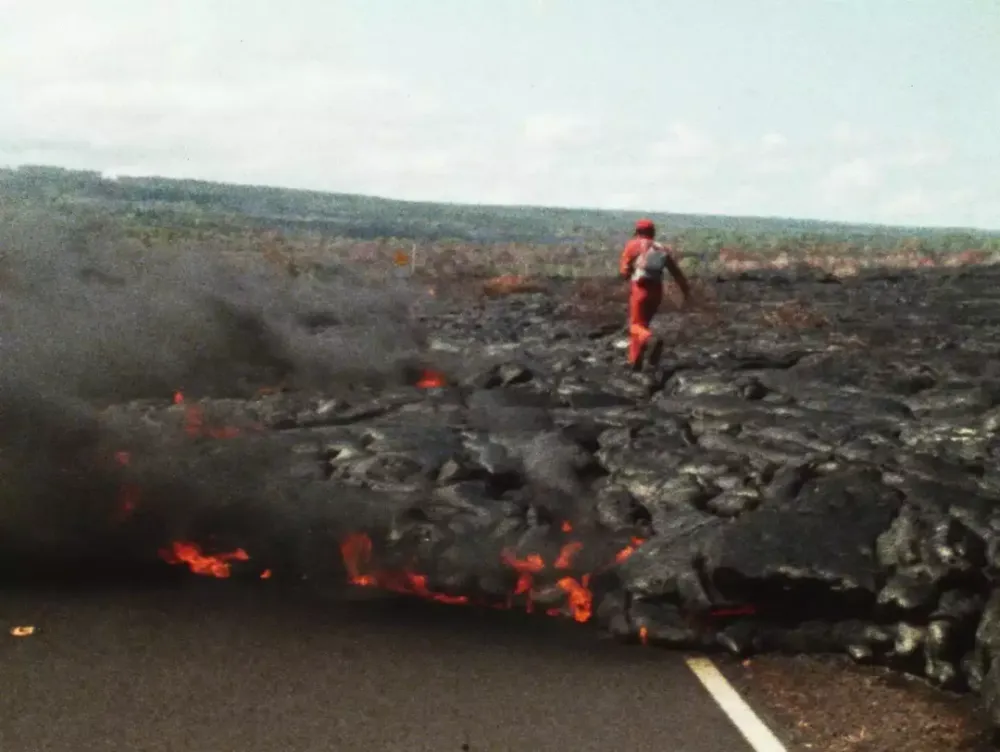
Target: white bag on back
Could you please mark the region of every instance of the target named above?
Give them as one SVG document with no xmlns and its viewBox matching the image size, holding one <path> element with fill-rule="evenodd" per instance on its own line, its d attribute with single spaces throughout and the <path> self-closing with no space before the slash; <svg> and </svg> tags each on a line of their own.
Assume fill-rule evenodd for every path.
<svg viewBox="0 0 1000 752">
<path fill-rule="evenodd" d="M 637 257 L 632 278 L 633 282 L 646 279 L 655 280 L 662 279 L 664 270 L 666 269 L 668 252 L 661 244 L 652 241 L 644 251 Z"/>
</svg>

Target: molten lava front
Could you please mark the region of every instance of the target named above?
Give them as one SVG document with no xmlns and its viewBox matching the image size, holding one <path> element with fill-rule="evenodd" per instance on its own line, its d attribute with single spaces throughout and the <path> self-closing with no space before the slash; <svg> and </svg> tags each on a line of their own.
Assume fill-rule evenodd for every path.
<svg viewBox="0 0 1000 752">
<path fill-rule="evenodd" d="M 372 567 L 372 542 L 368 535 L 360 532 L 349 536 L 341 545 L 341 553 L 350 583 L 354 585 L 413 595 L 439 602 L 455 604 L 468 604 L 471 598 L 437 593 L 427 588 L 427 576 L 405 571 L 400 572 L 384 571 Z M 502 608 L 514 608 L 517 598 L 524 597 L 524 609 L 530 614 L 534 609 L 532 594 L 536 588 L 536 580 L 550 568 L 540 554 L 529 554 L 520 558 L 510 551 L 503 551 L 500 561 L 516 575 L 515 583 L 504 604 L 481 604 Z M 585 623 L 591 619 L 593 611 L 593 594 L 589 586 L 591 574 L 584 574 L 578 578 L 569 576 L 559 577 L 555 584 L 566 595 L 566 607 L 575 621 Z M 563 545 L 551 568 L 555 570 L 569 570 L 575 557 L 584 545 L 577 540 Z M 632 545 L 617 555 L 616 562 L 622 561 L 633 551 L 638 539 L 634 539 Z M 560 608 L 549 608 L 545 613 L 551 616 L 562 616 L 565 612 Z"/>
<path fill-rule="evenodd" d="M 529 614 L 535 610 L 535 594 L 543 589 L 551 590 L 551 582 L 564 596 L 564 606 L 545 609 L 545 614 L 562 617 L 568 612 L 576 622 L 584 623 L 592 619 L 594 598 L 590 586 L 591 574 L 570 576 L 575 560 L 585 545 L 580 540 L 570 540 L 563 544 L 557 556 L 549 563 L 541 554 L 531 553 L 520 557 L 510 550 L 502 551 L 499 563 L 512 574 L 512 588 L 502 603 L 479 604 L 495 608 L 515 608 L 520 602 Z M 436 592 L 428 586 L 428 575 L 409 570 L 389 571 L 374 566 L 372 540 L 368 534 L 356 531 L 340 542 L 340 553 L 349 583 L 356 586 L 409 595 L 447 604 L 468 604 L 474 601 L 468 596 Z M 229 552 L 207 553 L 199 544 L 189 541 L 175 541 L 158 553 L 163 560 L 173 565 L 186 565 L 193 574 L 225 579 L 232 575 L 234 563 L 250 562 L 250 555 L 242 547 Z M 227 426 L 207 427 L 202 407 L 186 402 L 183 392 L 177 391 L 173 397 L 173 404 L 184 406 L 183 431 L 193 439 L 226 439 L 240 435 L 240 429 Z M 120 488 L 119 509 L 123 517 L 132 513 L 139 504 L 139 488 L 124 482 Z M 417 388 L 432 389 L 447 386 L 448 380 L 444 374 L 432 369 L 424 369 L 415 383 Z M 610 565 L 621 563 L 633 553 L 643 540 L 634 537 L 614 558 Z M 125 468 L 130 462 L 130 453 L 123 451 L 116 454 L 117 463 Z M 572 524 L 565 520 L 559 528 L 564 535 L 572 536 Z M 266 569 L 258 576 L 268 580 L 272 575 L 271 570 Z"/>
<path fill-rule="evenodd" d="M 465 604 L 470 601 L 466 596 L 451 596 L 435 593 L 427 587 L 427 576 L 408 572 L 382 572 L 369 570 L 372 553 L 372 541 L 368 535 L 361 533 L 348 535 L 341 545 L 341 553 L 350 583 L 357 586 L 371 587 L 394 592 L 414 595 L 440 602 L 452 604 Z"/>
<path fill-rule="evenodd" d="M 473 603 L 471 597 L 438 593 L 429 588 L 427 576 L 416 572 L 381 570 L 372 566 L 373 543 L 370 537 L 363 533 L 353 533 L 340 544 L 340 551 L 350 584 L 418 597 L 437 602 L 455 605 Z M 244 549 L 214 554 L 205 553 L 197 543 L 176 540 L 159 554 L 169 564 L 187 565 L 193 574 L 224 579 L 231 577 L 233 562 L 248 562 L 250 557 Z M 515 584 L 504 604 L 482 603 L 495 608 L 514 608 L 517 598 L 524 597 L 524 609 L 530 614 L 534 610 L 531 596 L 536 587 L 536 580 L 549 568 L 541 555 L 530 554 L 520 559 L 510 552 L 503 552 L 502 563 L 516 574 Z M 583 623 L 590 621 L 593 610 L 593 595 L 589 587 L 590 575 L 584 574 L 578 578 L 569 576 L 559 577 L 555 584 L 566 596 L 566 608 L 575 621 Z M 574 556 L 582 549 L 582 543 L 574 541 L 564 545 L 552 566 L 556 570 L 569 570 Z M 564 616 L 563 608 L 550 608 L 544 612 L 551 616 Z M 273 573 L 268 568 L 260 574 L 260 579 L 269 579 Z M 620 562 L 632 546 L 619 553 L 615 560 Z"/>
</svg>

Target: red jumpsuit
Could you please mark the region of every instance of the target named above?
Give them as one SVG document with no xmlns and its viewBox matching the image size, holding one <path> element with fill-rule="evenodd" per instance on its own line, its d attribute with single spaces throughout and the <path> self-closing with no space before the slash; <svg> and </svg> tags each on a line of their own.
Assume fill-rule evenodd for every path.
<svg viewBox="0 0 1000 752">
<path fill-rule="evenodd" d="M 663 299 L 663 283 L 661 277 L 651 279 L 631 280 L 630 285 L 629 316 L 629 343 L 628 362 L 634 367 L 652 336 L 650 325 Z M 644 237 L 634 237 L 625 246 L 621 255 L 619 269 L 621 275 L 631 278 L 637 259 L 654 241 Z"/>
</svg>

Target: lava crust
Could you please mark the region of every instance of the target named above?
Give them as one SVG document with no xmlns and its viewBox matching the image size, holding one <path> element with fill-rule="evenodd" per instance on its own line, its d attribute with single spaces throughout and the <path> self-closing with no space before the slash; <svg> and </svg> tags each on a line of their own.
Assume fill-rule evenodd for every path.
<svg viewBox="0 0 1000 752">
<path fill-rule="evenodd" d="M 134 568 L 167 560 L 201 574 L 381 588 L 443 601 L 562 615 L 647 644 L 732 651 L 840 652 L 922 676 L 945 689 L 980 691 L 994 723 L 1000 727 L 1000 467 L 1000 390 L 1000 270 L 984 268 L 803 279 L 765 273 L 712 280 L 717 306 L 712 313 L 665 310 L 656 324 L 668 343 L 660 372 L 635 376 L 625 369 L 616 323 L 581 319 L 567 288 L 500 298 L 425 312 L 420 356 L 338 371 L 329 357 L 318 359 L 338 373 L 381 372 L 382 379 L 341 378 L 352 390 L 316 387 L 225 397 L 195 390 L 97 406 L 79 394 L 52 398 L 54 384 L 33 392 L 7 378 L 4 409 L 20 406 L 16 442 L 5 427 L 4 514 L 0 534 L 11 572 L 57 560 L 79 571 L 84 560 Z M 311 318 L 311 336 L 322 337 L 323 317 Z"/>
</svg>

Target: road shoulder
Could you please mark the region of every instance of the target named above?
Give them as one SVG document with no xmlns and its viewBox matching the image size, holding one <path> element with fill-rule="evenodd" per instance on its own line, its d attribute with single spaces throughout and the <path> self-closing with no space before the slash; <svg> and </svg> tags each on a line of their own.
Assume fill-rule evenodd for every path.
<svg viewBox="0 0 1000 752">
<path fill-rule="evenodd" d="M 729 658 L 717 659 L 720 671 L 791 750 L 814 750 L 821 752 L 982 752 L 996 749 L 990 745 L 988 728 L 976 710 L 976 698 L 937 691 L 919 680 L 906 678 L 878 668 L 859 666 L 841 657 L 768 655 L 742 661 Z"/>
</svg>

